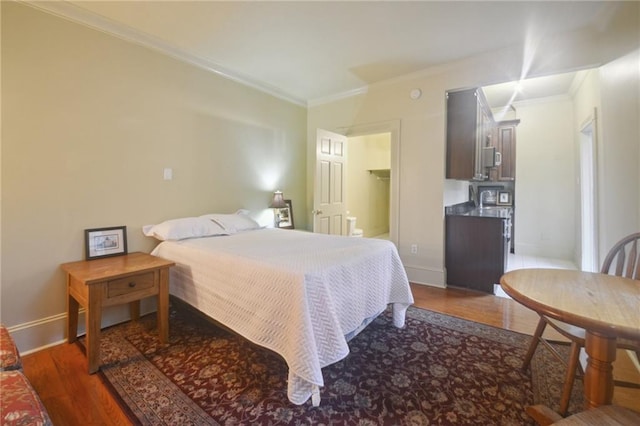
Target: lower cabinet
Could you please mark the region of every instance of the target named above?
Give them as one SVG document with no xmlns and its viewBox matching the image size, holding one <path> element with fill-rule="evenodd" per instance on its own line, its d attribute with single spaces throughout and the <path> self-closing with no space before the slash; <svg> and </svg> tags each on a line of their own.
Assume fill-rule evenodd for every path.
<svg viewBox="0 0 640 426">
<path fill-rule="evenodd" d="M 446 279 L 447 285 L 467 288 L 493 294 L 493 285 L 499 283 L 499 279 L 505 272 L 508 253 L 508 241 L 504 234 L 505 219 L 500 218 L 447 215 L 445 234 L 446 245 L 445 252 Z"/>
</svg>

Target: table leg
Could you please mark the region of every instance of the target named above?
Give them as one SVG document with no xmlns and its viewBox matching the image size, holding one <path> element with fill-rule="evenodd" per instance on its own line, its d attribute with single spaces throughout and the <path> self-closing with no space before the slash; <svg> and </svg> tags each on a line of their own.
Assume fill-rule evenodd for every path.
<svg viewBox="0 0 640 426">
<path fill-rule="evenodd" d="M 130 316 L 133 322 L 134 321 L 138 321 L 140 317 L 140 300 L 135 300 L 137 301 L 130 302 Z"/>
<path fill-rule="evenodd" d="M 100 339 L 101 329 L 102 287 L 98 284 L 89 286 L 88 306 L 86 308 L 86 347 L 88 362 L 88 369 L 90 375 L 98 371 L 100 364 Z"/>
<path fill-rule="evenodd" d="M 68 292 L 67 297 L 67 339 L 68 343 L 74 343 L 77 339 L 78 327 L 78 323 L 79 305 L 78 301 Z"/>
<path fill-rule="evenodd" d="M 157 318 L 159 336 L 161 343 L 168 343 L 169 329 L 168 323 L 169 317 L 169 268 L 164 268 L 159 270 L 159 291 L 158 295 Z"/>
<path fill-rule="evenodd" d="M 616 341 L 615 337 L 610 337 L 587 331 L 586 336 L 585 347 L 588 357 L 587 365 L 584 378 L 585 406 L 586 409 L 593 408 L 603 405 L 609 405 L 612 401 L 614 385 L 613 380 L 613 368 L 612 364 L 616 358 Z"/>
</svg>

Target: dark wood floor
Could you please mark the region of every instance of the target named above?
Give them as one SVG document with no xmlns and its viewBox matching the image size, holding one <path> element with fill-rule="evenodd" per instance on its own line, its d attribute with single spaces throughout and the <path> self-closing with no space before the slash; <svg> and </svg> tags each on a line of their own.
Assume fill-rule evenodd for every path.
<svg viewBox="0 0 640 426">
<path fill-rule="evenodd" d="M 80 346 L 76 344 L 63 344 L 22 357 L 25 372 L 44 403 L 54 424 L 67 426 L 80 425 L 126 425 L 131 424 L 101 379 L 99 374 L 88 375 L 86 358 Z M 522 333 L 531 334 L 537 323 L 537 315 L 512 300 L 479 293 L 456 289 L 441 289 L 417 285 L 412 285 L 416 306 L 451 315 Z M 640 411 L 640 390 L 616 388 L 613 402 Z M 639 380 L 637 371 L 623 353 L 616 362 L 614 372 L 629 380 Z M 548 337 L 561 338 L 550 334 Z"/>
</svg>

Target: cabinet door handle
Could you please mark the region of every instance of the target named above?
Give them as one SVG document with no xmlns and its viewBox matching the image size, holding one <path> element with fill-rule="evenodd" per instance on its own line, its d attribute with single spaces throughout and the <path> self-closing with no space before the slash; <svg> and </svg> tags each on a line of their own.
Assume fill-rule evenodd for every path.
<svg viewBox="0 0 640 426">
<path fill-rule="evenodd" d="M 136 285 L 136 283 L 134 282 L 129 282 L 128 285 L 130 288 L 134 288 Z"/>
</svg>

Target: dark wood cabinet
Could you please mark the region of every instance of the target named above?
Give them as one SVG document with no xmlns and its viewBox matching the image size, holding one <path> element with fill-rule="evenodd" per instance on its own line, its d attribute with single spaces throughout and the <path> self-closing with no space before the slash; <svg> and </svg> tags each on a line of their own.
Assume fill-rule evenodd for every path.
<svg viewBox="0 0 640 426">
<path fill-rule="evenodd" d="M 515 181 L 516 163 L 516 128 L 521 120 L 510 120 L 496 123 L 492 140 L 497 152 L 501 154 L 502 163 L 490 172 L 490 180 L 495 181 Z"/>
<path fill-rule="evenodd" d="M 481 163 L 481 148 L 489 146 L 493 125 L 493 116 L 481 89 L 469 89 L 465 90 L 447 92 L 447 141 L 446 164 L 446 179 L 453 179 L 462 180 L 485 179 L 485 174 Z"/>
<path fill-rule="evenodd" d="M 445 253 L 446 281 L 448 285 L 472 289 L 493 294 L 493 286 L 498 283 L 506 268 L 508 252 L 508 240 L 505 234 L 505 223 L 506 219 L 458 215 L 446 215 L 446 244 Z"/>
</svg>

